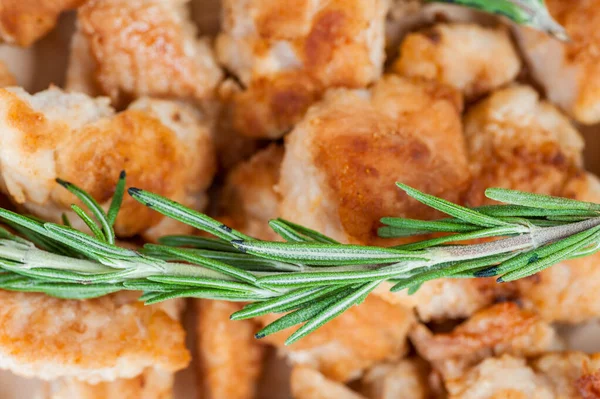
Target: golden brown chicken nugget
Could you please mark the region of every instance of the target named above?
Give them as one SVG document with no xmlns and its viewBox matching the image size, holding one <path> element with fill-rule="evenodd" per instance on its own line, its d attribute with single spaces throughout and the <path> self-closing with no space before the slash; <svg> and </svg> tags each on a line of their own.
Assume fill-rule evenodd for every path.
<svg viewBox="0 0 600 399">
<path fill-rule="evenodd" d="M 294 399 L 366 399 L 365 397 L 353 391 L 341 383 L 328 379 L 317 371 L 307 367 L 295 367 L 292 372 L 291 381 L 291 385 L 292 395 Z"/>
</svg>

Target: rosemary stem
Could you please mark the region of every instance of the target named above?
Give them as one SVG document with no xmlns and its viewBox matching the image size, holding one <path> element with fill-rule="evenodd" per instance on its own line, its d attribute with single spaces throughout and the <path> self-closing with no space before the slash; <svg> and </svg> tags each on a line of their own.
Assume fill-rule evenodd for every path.
<svg viewBox="0 0 600 399">
<path fill-rule="evenodd" d="M 457 261 L 466 260 L 510 252 L 520 251 L 541 246 L 570 236 L 600 225 L 600 216 L 582 221 L 563 225 L 541 228 L 532 226 L 529 233 L 485 243 L 461 246 L 457 245 L 440 248 L 431 249 L 435 254 L 433 258 L 437 260 L 442 259 L 445 261 Z"/>
</svg>

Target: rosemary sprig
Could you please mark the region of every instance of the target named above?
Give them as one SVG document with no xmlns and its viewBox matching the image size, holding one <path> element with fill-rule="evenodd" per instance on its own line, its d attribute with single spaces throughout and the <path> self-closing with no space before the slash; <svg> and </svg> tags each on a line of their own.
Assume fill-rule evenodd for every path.
<svg viewBox="0 0 600 399">
<path fill-rule="evenodd" d="M 392 292 L 407 289 L 411 295 L 425 282 L 441 278 L 474 278 L 495 276 L 499 282 L 512 281 L 538 272 L 558 262 L 589 255 L 600 250 L 600 205 L 592 203 L 503 189 L 487 189 L 486 196 L 506 204 L 468 208 L 428 195 L 398 182 L 398 187 L 413 198 L 447 215 L 445 219 L 429 221 L 392 217 L 383 218 L 380 234 L 385 237 L 408 237 L 442 232 L 444 236 L 389 248 L 342 244 L 315 231 L 282 219 L 273 220 L 268 224 L 284 241 L 276 242 L 256 240 L 205 215 L 155 194 L 132 187 L 127 191 L 134 199 L 164 215 L 211 234 L 213 238 L 193 236 L 168 236 L 137 251 L 116 245 L 113 226 L 125 191 L 125 174 L 121 173 L 112 203 L 106 213 L 86 192 L 68 182 L 58 181 L 76 196 L 87 209 L 73 207 L 75 214 L 85 222 L 91 234 L 73 229 L 65 216 L 62 226 L 0 209 L 0 218 L 22 237 L 0 228 L 0 289 L 42 293 L 61 298 L 81 299 L 92 298 L 123 290 L 143 290 L 140 300 L 150 304 L 174 298 L 189 297 L 244 302 L 249 303 L 231 316 L 235 321 L 272 313 L 286 313 L 257 333 L 258 338 L 301 324 L 286 342 L 293 343 L 364 300 L 383 281 L 393 282 Z M 464 244 L 466 240 L 494 239 L 483 243 Z"/>
</svg>

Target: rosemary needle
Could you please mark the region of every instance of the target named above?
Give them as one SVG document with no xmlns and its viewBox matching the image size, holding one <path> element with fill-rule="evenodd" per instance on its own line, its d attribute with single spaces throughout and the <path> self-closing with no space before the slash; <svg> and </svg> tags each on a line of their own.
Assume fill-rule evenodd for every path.
<svg viewBox="0 0 600 399">
<path fill-rule="evenodd" d="M 155 194 L 134 188 L 127 190 L 133 198 L 170 218 L 190 225 L 215 237 L 169 236 L 159 239 L 159 245 L 149 244 L 139 251 L 119 247 L 114 240 L 114 225 L 125 189 L 125 175 L 122 174 L 108 212 L 100 208 L 86 192 L 67 182 L 60 183 L 73 193 L 87 209 L 77 205 L 72 207 L 90 231 L 84 232 L 74 229 L 65 217 L 63 226 L 0 209 L 0 218 L 13 227 L 21 237 L 0 229 L 0 288 L 15 291 L 40 292 L 60 298 L 81 299 L 93 298 L 122 290 L 142 290 L 140 300 L 150 304 L 174 298 L 188 297 L 246 302 L 246 307 L 230 316 L 235 320 L 286 312 L 258 333 L 259 337 L 302 324 L 286 341 L 289 345 L 310 333 L 353 306 L 358 306 L 383 281 L 393 281 L 392 291 L 407 289 L 411 295 L 426 281 L 443 278 L 469 278 L 497 276 L 500 282 L 526 277 L 562 261 L 592 254 L 600 249 L 600 205 L 579 201 L 502 189 L 489 189 L 486 194 L 509 204 L 468 208 L 434 197 L 402 184 L 397 185 L 411 197 L 449 216 L 443 220 L 425 221 L 393 217 L 382 220 L 388 226 L 379 231 L 386 237 L 402 237 L 432 232 L 444 232 L 444 237 L 423 240 L 393 248 L 342 244 L 318 232 L 283 219 L 272 220 L 269 226 L 286 241 L 271 242 L 254 239 L 203 214 Z M 464 245 L 464 241 L 491 237 L 492 241 Z"/>
</svg>

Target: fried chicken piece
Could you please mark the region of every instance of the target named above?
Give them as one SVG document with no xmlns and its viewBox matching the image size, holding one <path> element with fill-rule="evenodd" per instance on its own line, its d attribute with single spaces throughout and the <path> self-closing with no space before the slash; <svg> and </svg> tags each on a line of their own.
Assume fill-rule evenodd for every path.
<svg viewBox="0 0 600 399">
<path fill-rule="evenodd" d="M 86 0 L 3 0 L 0 4 L 0 41 L 21 46 L 29 46 L 50 31 L 56 24 L 59 16 L 62 12 L 74 9 L 84 4 Z"/>
<path fill-rule="evenodd" d="M 504 27 L 487 28 L 474 24 L 438 24 L 429 29 L 408 34 L 400 46 L 400 56 L 392 67 L 393 71 L 407 77 L 417 77 L 434 80 L 451 86 L 462 92 L 469 100 L 478 97 L 510 82 L 516 77 L 521 68 L 521 61 L 511 41 L 508 30 Z"/>
<path fill-rule="evenodd" d="M 0 112 L 4 134 L 0 138 L 0 156 L 2 191 L 26 210 L 47 220 L 58 221 L 74 200 L 74 196 L 55 182 L 57 177 L 67 180 L 87 191 L 100 203 L 108 207 L 120 170 L 127 170 L 128 185 L 149 190 L 199 210 L 206 204 L 205 190 L 210 183 L 214 172 L 214 157 L 210 132 L 203 124 L 199 112 L 188 106 L 174 102 L 142 98 L 131 105 L 126 111 L 115 114 L 105 98 L 94 99 L 78 93 L 68 94 L 54 88 L 30 96 L 20 88 L 0 89 Z M 163 217 L 126 195 L 115 228 L 120 237 L 142 233 L 148 240 L 164 234 L 189 231 L 188 227 Z"/>
<path fill-rule="evenodd" d="M 0 87 L 2 87 L 11 86 L 16 84 L 16 82 L 15 78 L 6 65 L 1 60 L 0 63 Z"/>
<path fill-rule="evenodd" d="M 566 184 L 569 180 L 581 174 L 582 161 L 583 139 L 567 118 L 551 104 L 539 100 L 538 94 L 531 88 L 526 86 L 516 86 L 497 91 L 489 97 L 472 108 L 465 117 L 464 128 L 474 180 L 467 201 L 471 205 L 480 205 L 486 202 L 483 193 L 487 187 L 501 187 L 554 195 L 561 195 Z"/>
<path fill-rule="evenodd" d="M 525 359 L 506 355 L 486 359 L 460 377 L 447 381 L 446 386 L 449 392 L 449 399 L 493 399 L 497 398 L 574 399 L 591 399 L 599 397 L 599 382 L 600 354 L 588 355 L 578 352 L 566 352 L 544 355 L 527 363 Z"/>
<path fill-rule="evenodd" d="M 202 383 L 202 398 L 211 399 L 252 399 L 255 395 L 257 382 L 262 370 L 263 347 L 255 338 L 256 325 L 252 320 L 233 321 L 228 317 L 236 311 L 241 309 L 241 305 L 231 302 L 204 300 L 196 300 L 197 316 L 197 340 L 199 359 L 201 364 L 199 378 Z"/>
<path fill-rule="evenodd" d="M 393 183 L 399 181 L 434 195 L 457 201 L 463 188 L 467 185 L 470 178 L 464 144 L 460 117 L 461 103 L 459 94 L 452 89 L 432 82 L 418 82 L 396 76 L 387 76 L 377 83 L 371 91 L 332 90 L 323 101 L 311 108 L 305 117 L 287 138 L 279 188 L 282 198 L 281 215 L 285 218 L 312 228 L 343 242 L 373 243 L 377 241 L 376 230 L 380 226 L 379 219 L 385 216 L 407 216 L 428 219 L 439 215 L 405 195 Z"/>
<path fill-rule="evenodd" d="M 179 322 L 159 306 L 145 306 L 137 300 L 136 293 L 126 292 L 89 300 L 66 300 L 54 298 L 41 294 L 0 291 L 0 367 L 10 370 L 19 375 L 50 379 L 61 377 L 70 377 L 91 382 L 96 382 L 118 378 L 132 378 L 151 367 L 164 372 L 173 372 L 186 367 L 190 359 L 184 340 L 184 331 Z"/>
<path fill-rule="evenodd" d="M 533 76 L 543 87 L 550 101 L 558 105 L 579 122 L 586 124 L 593 124 L 600 121 L 600 53 L 596 50 L 600 44 L 600 33 L 597 28 L 600 21 L 600 0 L 577 0 L 573 1 L 547 0 L 546 4 L 551 14 L 566 30 L 571 38 L 569 42 L 561 42 L 543 33 L 527 28 L 520 28 L 517 35 Z"/>
<path fill-rule="evenodd" d="M 255 238 L 273 241 L 280 239 L 268 226 L 269 220 L 277 218 L 279 214 L 280 196 L 274 189 L 279 179 L 279 171 L 283 156 L 283 147 L 273 144 L 257 153 L 247 161 L 240 163 L 228 174 L 220 200 L 220 214 L 228 216 L 232 221 L 235 228 Z"/>
<path fill-rule="evenodd" d="M 246 1 L 226 0 L 223 4 L 222 32 L 217 41 L 217 54 L 222 64 L 239 79 L 246 89 L 235 98 L 234 125 L 240 132 L 249 136 L 275 138 L 280 137 L 297 123 L 310 105 L 320 98 L 326 89 L 332 87 L 362 88 L 377 80 L 381 74 L 384 58 L 384 25 L 388 0 L 353 0 L 315 1 L 303 0 L 283 3 L 277 0 L 254 0 Z"/>
<path fill-rule="evenodd" d="M 530 278 L 520 280 L 516 282 L 521 300 L 525 306 L 533 309 L 547 320 L 566 323 L 577 323 L 598 318 L 600 314 L 600 305 L 596 299 L 600 284 L 600 271 L 598 267 L 600 260 L 600 254 L 595 254 L 587 257 L 559 263 Z M 600 182 L 597 177 L 591 174 L 583 174 L 570 180 L 561 194 L 565 196 L 585 201 L 600 203 Z"/>
<path fill-rule="evenodd" d="M 197 39 L 195 27 L 189 18 L 186 0 L 91 0 L 78 10 L 77 31 L 73 39 L 70 64 L 67 76 L 67 89 L 93 95 L 109 95 L 116 105 L 125 105 L 132 99 L 144 96 L 167 98 L 201 100 L 211 97 L 222 75 L 207 41 Z"/>
<path fill-rule="evenodd" d="M 448 333 L 433 334 L 423 325 L 417 325 L 411 333 L 411 339 L 421 357 L 428 361 L 447 379 L 455 378 L 461 376 L 467 368 L 492 355 L 498 355 L 506 353 L 517 356 L 531 356 L 540 354 L 550 350 L 561 349 L 563 344 L 552 327 L 531 311 L 520 309 L 516 304 L 509 302 L 494 305 L 478 312 Z"/>
<path fill-rule="evenodd" d="M 95 384 L 86 383 L 72 378 L 53 381 L 48 383 L 45 390 L 40 399 L 104 399 L 108 398 L 131 399 L 169 399 L 173 398 L 172 389 L 175 374 L 154 369 L 147 369 L 139 376 L 129 379 L 120 379 L 110 382 L 102 382 Z"/>
<path fill-rule="evenodd" d="M 352 307 L 343 314 L 292 345 L 284 346 L 284 342 L 291 332 L 293 327 L 266 337 L 261 340 L 277 346 L 288 358 L 293 365 L 317 369 L 328 378 L 337 381 L 347 381 L 361 376 L 366 369 L 382 361 L 399 359 L 407 350 L 406 339 L 408 332 L 414 321 L 413 313 L 408 309 L 391 304 L 375 295 L 371 295 L 359 306 Z M 264 325 L 273 321 L 281 315 L 267 315 L 257 319 Z"/>
<path fill-rule="evenodd" d="M 317 371 L 307 367 L 295 367 L 292 372 L 291 381 L 292 397 L 295 399 L 367 399 L 364 397 L 354 392 L 344 385 L 338 382 L 328 379 Z"/>
<path fill-rule="evenodd" d="M 379 364 L 370 369 L 361 380 L 362 390 L 363 394 L 370 399 L 391 399 L 398 398 L 427 399 L 432 397 L 428 380 L 429 367 L 422 359 L 414 358 L 410 359 L 403 359 L 396 363 L 385 363 Z"/>
</svg>

